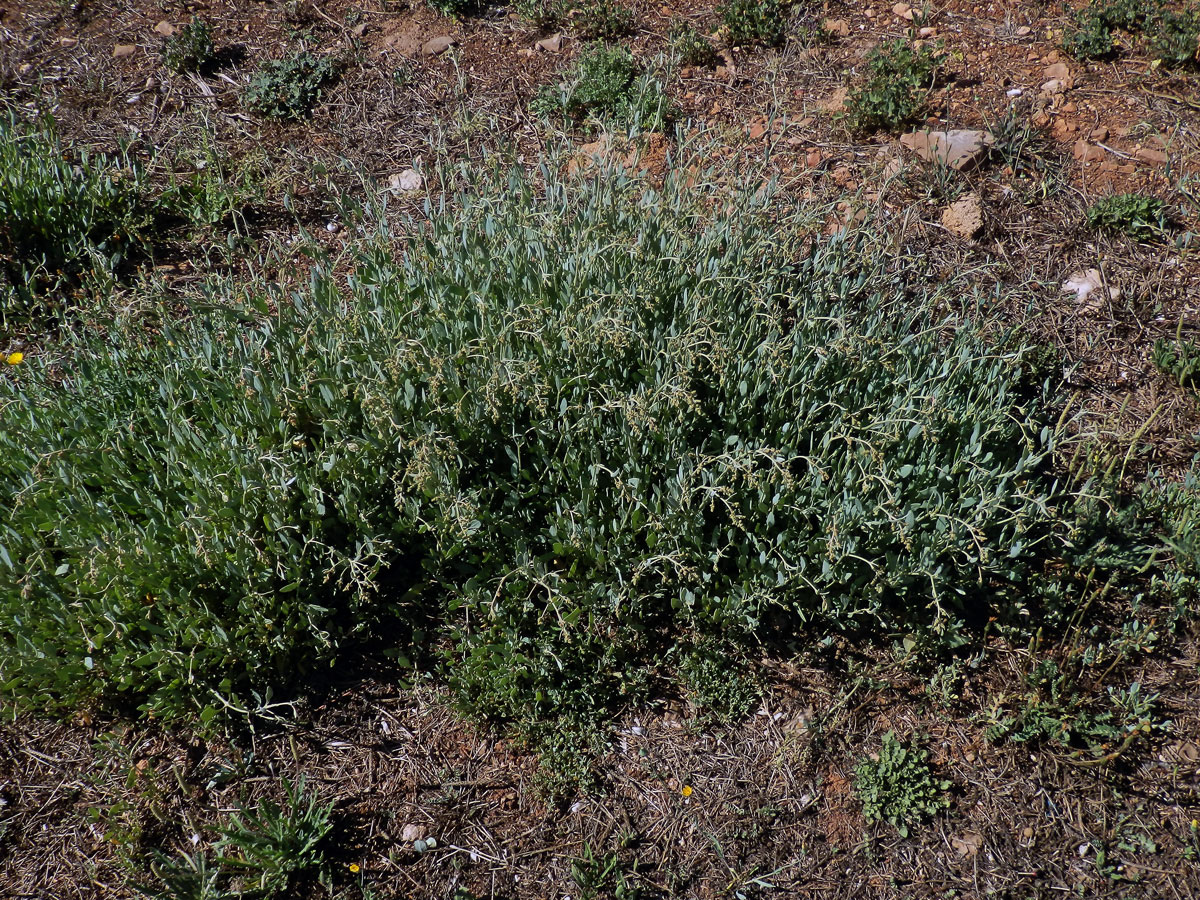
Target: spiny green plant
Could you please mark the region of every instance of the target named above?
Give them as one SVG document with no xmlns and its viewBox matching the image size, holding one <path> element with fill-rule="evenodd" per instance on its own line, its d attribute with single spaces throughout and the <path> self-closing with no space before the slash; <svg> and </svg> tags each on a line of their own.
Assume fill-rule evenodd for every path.
<svg viewBox="0 0 1200 900">
<path fill-rule="evenodd" d="M 271 894 L 287 888 L 297 876 L 320 868 L 324 860 L 322 844 L 332 828 L 333 801 L 323 803 L 315 791 L 308 788 L 303 777 L 294 784 L 285 777 L 281 780 L 285 799 L 282 805 L 266 798 L 253 808 L 243 807 L 230 817 L 229 823 L 219 829 L 221 837 L 217 844 L 218 862 L 251 878 L 257 890 Z"/>
<path fill-rule="evenodd" d="M 1165 203 L 1155 197 L 1136 193 L 1124 193 L 1099 199 L 1087 210 L 1086 219 L 1089 228 L 1122 232 L 1136 239 L 1145 240 L 1161 235 L 1171 224 Z"/>
<path fill-rule="evenodd" d="M 328 57 L 314 55 L 306 49 L 283 58 L 265 61 L 258 68 L 243 93 L 243 104 L 251 111 L 269 118 L 298 119 L 307 116 L 319 101 L 326 87 L 335 77 L 337 70 L 335 63 Z"/>
<path fill-rule="evenodd" d="M 642 67 L 629 51 L 622 47 L 597 46 L 585 51 L 579 58 L 563 82 L 555 86 L 547 86 L 531 104 L 531 112 L 544 117 L 559 115 L 581 122 L 591 119 L 611 122 L 629 129 L 647 131 L 661 131 L 671 116 L 670 106 L 663 92 L 661 83 Z"/>
<path fill-rule="evenodd" d="M 908 836 L 910 827 L 948 807 L 951 803 L 946 794 L 952 782 L 936 778 L 928 762 L 928 751 L 899 742 L 893 731 L 884 734 L 879 755 L 862 760 L 855 770 L 855 789 L 863 808 L 864 819 L 869 822 L 887 821 L 904 837 Z"/>
<path fill-rule="evenodd" d="M 867 57 L 868 76 L 866 81 L 851 90 L 846 102 L 846 121 L 852 130 L 858 132 L 897 128 L 914 118 L 924 105 L 945 56 L 927 45 L 918 46 L 908 40 L 897 39 L 879 44 Z"/>
<path fill-rule="evenodd" d="M 194 16 L 191 21 L 180 28 L 177 33 L 166 38 L 162 45 L 161 52 L 164 64 L 175 72 L 197 71 L 212 65 L 216 60 L 216 51 L 212 36 L 211 26 L 204 20 Z"/>
<path fill-rule="evenodd" d="M 717 10 L 727 33 L 727 39 L 731 44 L 744 46 L 757 44 L 776 46 L 783 43 L 786 36 L 786 4 L 780 0 L 724 0 Z"/>
</svg>

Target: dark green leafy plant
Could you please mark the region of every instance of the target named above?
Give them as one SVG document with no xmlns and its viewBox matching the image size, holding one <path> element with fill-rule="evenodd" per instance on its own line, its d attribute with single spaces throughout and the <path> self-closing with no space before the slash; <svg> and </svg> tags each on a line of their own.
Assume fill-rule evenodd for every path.
<svg viewBox="0 0 1200 900">
<path fill-rule="evenodd" d="M 888 821 L 904 837 L 908 836 L 910 827 L 948 807 L 950 802 L 946 794 L 951 785 L 949 781 L 936 778 L 929 764 L 927 751 L 902 744 L 890 730 L 885 735 L 877 758 L 866 758 L 855 768 L 855 789 L 862 804 L 864 818 L 869 822 Z"/>
<path fill-rule="evenodd" d="M 243 93 L 243 104 L 251 111 L 270 118 L 299 119 L 308 115 L 321 98 L 325 88 L 336 76 L 336 66 L 330 58 L 315 56 L 306 50 L 281 59 L 269 60 L 261 64 Z"/>
<path fill-rule="evenodd" d="M 846 120 L 852 130 L 861 133 L 882 129 L 895 129 L 912 120 L 923 107 L 944 59 L 943 55 L 927 46 L 918 47 L 906 40 L 899 39 L 880 43 L 867 58 L 868 78 L 851 91 L 846 102 Z"/>
<path fill-rule="evenodd" d="M 164 40 L 161 51 L 164 64 L 175 72 L 197 71 L 212 65 L 216 60 L 216 50 L 213 42 L 211 28 L 205 20 L 194 17 L 191 21 L 180 28 L 178 32 Z"/>
<path fill-rule="evenodd" d="M 710 643 L 689 648 L 683 655 L 679 665 L 680 680 L 689 698 L 716 722 L 731 724 L 747 716 L 762 697 L 761 687 L 754 675 L 753 667 L 738 659 L 736 648 Z"/>
<path fill-rule="evenodd" d="M 724 0 L 717 11 L 727 31 L 727 38 L 731 44 L 741 46 L 760 44 L 767 46 L 777 46 L 783 43 L 786 36 L 786 5 L 780 0 Z"/>
<path fill-rule="evenodd" d="M 612 122 L 629 129 L 652 131 L 661 131 L 672 114 L 660 82 L 644 70 L 626 48 L 599 46 L 584 51 L 564 82 L 556 86 L 547 86 L 531 104 L 531 112 L 544 117 L 559 115 L 581 122 L 590 119 Z"/>
<path fill-rule="evenodd" d="M 444 16 L 458 18 L 466 15 L 475 10 L 479 7 L 478 0 L 426 0 L 429 7 Z"/>
<path fill-rule="evenodd" d="M 1155 19 L 1148 29 L 1149 52 L 1154 58 L 1162 60 L 1165 66 L 1177 68 L 1194 67 L 1200 62 L 1200 7 L 1193 5 L 1179 11 L 1165 11 Z"/>
<path fill-rule="evenodd" d="M 711 67 L 716 64 L 718 58 L 716 52 L 708 38 L 687 21 L 677 21 L 672 24 L 668 39 L 671 50 L 682 65 Z"/>
<path fill-rule="evenodd" d="M 1122 232 L 1138 240 L 1146 240 L 1161 235 L 1170 225 L 1170 219 L 1165 204 L 1157 198 L 1137 193 L 1127 193 L 1105 197 L 1097 201 L 1087 210 L 1086 219 L 1089 228 Z"/>
<path fill-rule="evenodd" d="M 577 888 L 579 900 L 598 900 L 610 898 L 614 900 L 636 900 L 643 895 L 631 878 L 632 872 L 628 872 L 619 855 L 615 852 L 599 855 L 585 842 L 582 855 L 571 863 L 571 878 Z M 633 867 L 636 871 L 636 862 Z"/>
<path fill-rule="evenodd" d="M 1063 49 L 1076 58 L 1081 60 L 1096 59 L 1105 59 L 1114 53 L 1116 44 L 1108 21 L 1091 6 L 1074 14 L 1072 24 L 1064 30 L 1063 41 Z"/>
</svg>

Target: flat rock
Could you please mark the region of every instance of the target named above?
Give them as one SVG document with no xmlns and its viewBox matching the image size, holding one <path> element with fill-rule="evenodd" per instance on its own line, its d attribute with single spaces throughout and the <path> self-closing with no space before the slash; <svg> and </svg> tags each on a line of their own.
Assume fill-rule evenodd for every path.
<svg viewBox="0 0 1200 900">
<path fill-rule="evenodd" d="M 421 49 L 422 53 L 426 56 L 436 56 L 445 52 L 458 43 L 455 39 L 446 35 L 442 35 L 431 39 L 422 44 Z"/>
<path fill-rule="evenodd" d="M 1084 163 L 1099 162 L 1105 160 L 1107 155 L 1104 149 L 1088 142 L 1087 140 L 1079 139 L 1075 144 L 1073 150 L 1073 154 L 1076 160 Z"/>
<path fill-rule="evenodd" d="M 1066 81 L 1072 78 L 1069 66 L 1065 63 L 1060 62 L 1045 67 L 1043 71 L 1044 77 L 1048 79 L 1057 79 Z"/>
<path fill-rule="evenodd" d="M 389 176 L 389 189 L 394 193 L 407 193 L 420 190 L 423 184 L 423 177 L 414 169 L 410 168 Z"/>
<path fill-rule="evenodd" d="M 825 19 L 822 24 L 822 29 L 828 34 L 844 38 L 849 36 L 851 32 L 850 26 L 847 20 L 843 19 Z"/>
<path fill-rule="evenodd" d="M 983 229 L 983 222 L 981 202 L 979 196 L 971 192 L 959 200 L 951 204 L 943 211 L 941 219 L 943 227 L 956 236 L 966 239 L 973 239 Z"/>
<path fill-rule="evenodd" d="M 1167 164 L 1169 159 L 1167 154 L 1163 151 L 1147 147 L 1143 147 L 1135 151 L 1134 155 L 1137 160 L 1146 164 L 1162 166 Z"/>
<path fill-rule="evenodd" d="M 406 843 L 412 843 L 422 839 L 426 836 L 427 830 L 424 826 L 409 823 L 405 825 L 402 830 L 400 836 L 402 841 Z"/>
<path fill-rule="evenodd" d="M 958 171 L 967 169 L 977 164 L 986 154 L 988 149 L 994 142 L 994 137 L 990 132 L 981 130 L 956 129 L 948 131 L 926 131 L 914 132 L 901 136 L 900 143 L 913 151 L 924 160 L 941 162 Z"/>
<path fill-rule="evenodd" d="M 559 33 L 538 41 L 535 46 L 539 49 L 546 52 L 555 53 L 561 52 L 563 45 L 563 35 Z"/>
<path fill-rule="evenodd" d="M 124 58 L 133 55 L 136 51 L 136 45 L 118 44 L 114 46 L 112 54 L 114 58 Z"/>
<path fill-rule="evenodd" d="M 153 31 L 165 37 L 171 37 L 176 33 L 176 29 L 171 23 L 166 20 L 161 20 L 155 25 Z"/>
</svg>

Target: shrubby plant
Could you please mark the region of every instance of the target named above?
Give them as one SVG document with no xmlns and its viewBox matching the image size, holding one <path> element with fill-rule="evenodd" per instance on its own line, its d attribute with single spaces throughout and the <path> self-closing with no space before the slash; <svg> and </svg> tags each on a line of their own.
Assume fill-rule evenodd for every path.
<svg viewBox="0 0 1200 900">
<path fill-rule="evenodd" d="M 1165 204 L 1156 197 L 1135 193 L 1124 193 L 1101 198 L 1089 207 L 1086 214 L 1087 227 L 1122 232 L 1136 239 L 1147 240 L 1160 235 L 1170 226 L 1170 218 Z"/>
<path fill-rule="evenodd" d="M 211 28 L 205 20 L 194 17 L 190 22 L 182 26 L 177 33 L 165 39 L 162 46 L 163 63 L 169 68 L 177 72 L 195 71 L 211 65 L 216 61 L 216 51 L 212 36 Z"/>
<path fill-rule="evenodd" d="M 779 0 L 725 0 L 717 9 L 723 22 L 729 42 L 734 45 L 749 45 L 760 44 L 768 46 L 776 46 L 782 44 L 786 36 L 787 9 L 784 3 Z"/>
<path fill-rule="evenodd" d="M 540 189 L 519 177 L 483 185 L 410 241 L 399 260 L 386 237 L 365 250 L 346 283 L 322 273 L 297 297 L 268 296 L 240 312 L 199 311 L 158 338 L 118 331 L 78 347 L 61 373 L 24 366 L 20 379 L 0 380 L 6 423 L 0 442 L 0 681 L 7 695 L 43 706 L 122 700 L 158 717 L 257 709 L 309 684 L 367 638 L 403 657 L 415 644 L 436 648 L 463 703 L 480 714 L 522 721 L 551 720 L 565 708 L 586 719 L 645 693 L 663 642 L 714 632 L 738 646 L 785 634 L 864 630 L 885 635 L 923 629 L 933 641 L 955 642 L 964 623 L 1029 610 L 1026 580 L 1064 540 L 1055 512 L 1063 491 L 1046 469 L 1055 430 L 1035 352 L 1015 334 L 982 335 L 966 317 L 935 314 L 932 298 L 909 294 L 852 235 L 808 243 L 803 215 L 747 199 L 730 208 L 695 185 L 654 192 L 620 177 L 564 182 L 546 172 Z"/>
</svg>

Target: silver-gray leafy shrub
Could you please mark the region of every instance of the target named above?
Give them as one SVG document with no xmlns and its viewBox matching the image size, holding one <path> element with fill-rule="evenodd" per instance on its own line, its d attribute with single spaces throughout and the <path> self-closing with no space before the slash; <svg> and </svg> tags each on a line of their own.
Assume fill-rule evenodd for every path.
<svg viewBox="0 0 1200 900">
<path fill-rule="evenodd" d="M 113 334 L 84 345 L 60 373 L 25 367 L 19 378 L 0 381 L 0 500 L 0 682 L 8 694 L 55 705 L 125 697 L 157 715 L 253 707 L 306 684 L 366 639 L 400 653 L 436 646 L 463 701 L 482 713 L 515 718 L 602 709 L 646 690 L 664 645 L 697 631 L 741 642 L 838 630 L 921 631 L 951 639 L 962 622 L 1022 608 L 1024 579 L 1057 549 L 1056 486 L 1045 465 L 1054 429 L 1030 348 L 1014 334 L 985 335 L 965 316 L 938 314 L 924 288 L 890 277 L 856 238 L 808 239 L 804 211 L 669 186 L 658 194 L 619 177 L 563 182 L 546 173 L 543 188 L 519 177 L 487 183 L 407 239 L 399 256 L 386 235 L 365 249 L 348 283 L 317 273 L 309 290 L 241 317 L 199 313 L 161 338 Z"/>
</svg>

